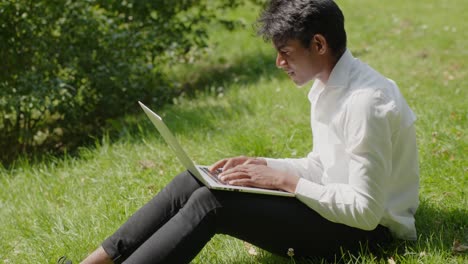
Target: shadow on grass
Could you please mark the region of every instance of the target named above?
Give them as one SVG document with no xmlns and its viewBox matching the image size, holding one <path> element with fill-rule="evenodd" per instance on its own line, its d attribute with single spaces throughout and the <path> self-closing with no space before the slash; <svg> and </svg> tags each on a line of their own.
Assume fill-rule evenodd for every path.
<svg viewBox="0 0 468 264">
<path fill-rule="evenodd" d="M 280 73 L 275 64 L 275 53 L 257 52 L 258 53 L 245 54 L 241 57 L 239 57 L 232 61 L 228 61 L 224 59 L 220 60 L 219 64 L 205 66 L 198 69 L 185 76 L 182 92 L 183 92 L 191 96 L 195 95 L 197 91 L 208 91 L 213 92 L 212 89 L 216 89 L 221 87 L 224 89 L 229 88 L 229 86 L 233 84 L 244 85 L 256 82 L 261 78 L 265 76 L 275 75 L 279 75 Z"/>
<path fill-rule="evenodd" d="M 468 238 L 467 228 L 468 226 L 468 210 L 462 206 L 457 208 L 438 208 L 433 205 L 427 200 L 423 199 L 417 212 L 416 217 L 416 223 L 419 234 L 419 238 L 417 242 L 418 246 L 421 250 L 431 250 L 431 248 L 436 248 L 442 250 L 452 250 L 452 245 L 455 240 L 459 240 L 466 243 Z"/>
<path fill-rule="evenodd" d="M 468 237 L 466 231 L 468 224 L 468 211 L 460 208 L 440 208 L 436 207 L 427 200 L 422 199 L 415 217 L 418 235 L 418 239 L 415 241 L 396 240 L 391 244 L 384 247 L 376 256 L 387 259 L 396 255 L 398 256 L 396 260 L 407 258 L 418 259 L 424 258 L 427 254 L 441 254 L 445 256 L 456 256 L 452 248 L 454 240 L 458 240 L 466 244 Z"/>
<path fill-rule="evenodd" d="M 246 86 L 256 82 L 262 78 L 267 78 L 270 76 L 280 76 L 281 72 L 276 67 L 274 63 L 274 58 L 271 54 L 259 53 L 257 54 L 247 54 L 233 62 L 210 66 L 198 69 L 189 76 L 184 76 L 187 80 L 184 84 L 179 96 L 183 96 L 185 100 L 189 100 L 196 99 L 198 95 L 207 94 L 216 98 L 219 94 L 227 91 L 231 85 Z M 199 129 L 210 130 L 218 129 L 219 125 L 214 122 L 213 113 L 226 119 L 234 118 L 240 113 L 251 112 L 248 101 L 227 107 L 220 105 L 210 105 L 194 107 L 177 107 L 177 110 L 170 104 L 159 106 L 143 100 L 142 102 L 154 111 L 161 115 L 168 126 L 175 134 L 190 134 L 190 131 Z M 153 134 L 155 129 L 140 109 L 140 106 L 135 102 L 136 113 L 125 117 L 110 120 L 106 132 L 110 134 L 113 140 L 117 139 L 126 134 L 133 138 L 134 136 L 147 135 L 146 131 Z"/>
<path fill-rule="evenodd" d="M 251 107 L 246 103 L 238 103 L 232 106 L 226 107 L 218 105 L 209 105 L 185 108 L 181 107 L 175 108 L 168 106 L 159 109 L 148 105 L 151 109 L 161 116 L 165 123 L 174 134 L 179 135 L 190 135 L 192 131 L 212 131 L 220 128 L 213 115 L 215 114 L 221 116 L 227 120 L 233 119 L 241 113 L 252 113 Z M 128 116 L 124 119 L 120 120 L 113 124 L 114 128 L 110 132 L 122 132 L 128 136 L 114 134 L 114 138 L 122 137 L 138 141 L 140 137 L 159 135 L 155 127 L 143 112 L 140 114 L 136 114 L 132 116 Z M 139 105 L 135 107 L 140 107 Z"/>
<path fill-rule="evenodd" d="M 256 82 L 260 79 L 270 76 L 277 76 L 282 73 L 275 66 L 274 56 L 260 51 L 259 53 L 247 54 L 230 62 L 224 62 L 217 65 L 212 65 L 196 69 L 189 74 L 181 78 L 183 83 L 179 96 L 183 95 L 188 100 L 194 99 L 201 94 L 208 94 L 215 97 L 220 93 L 224 92 L 232 85 L 245 86 Z M 170 117 L 176 117 L 176 119 L 167 118 L 165 121 L 171 129 L 176 133 L 183 133 L 200 128 L 215 128 L 217 125 L 212 123 L 212 119 L 211 112 L 219 113 L 227 118 L 231 117 L 240 111 L 249 111 L 248 103 L 240 104 L 226 108 L 219 106 L 210 106 L 195 109 L 191 108 L 187 109 L 180 107 L 175 111 L 167 107 L 171 104 L 160 106 L 155 105 L 148 101 L 141 101 L 158 113 L 163 113 Z M 137 127 L 141 123 L 143 115 L 137 102 L 135 102 L 136 114 L 122 118 L 112 120 L 113 125 L 107 128 L 108 132 L 113 135 L 119 135 L 120 130 L 126 129 L 131 135 L 138 134 L 142 129 Z M 179 122 L 175 119 L 184 120 L 190 120 L 190 123 Z M 148 129 L 148 121 L 143 129 Z"/>
</svg>

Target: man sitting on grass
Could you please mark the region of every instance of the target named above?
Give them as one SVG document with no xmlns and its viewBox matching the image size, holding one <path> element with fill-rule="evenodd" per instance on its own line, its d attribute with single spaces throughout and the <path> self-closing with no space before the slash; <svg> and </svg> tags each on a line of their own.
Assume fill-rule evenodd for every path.
<svg viewBox="0 0 468 264">
<path fill-rule="evenodd" d="M 372 248 L 389 241 L 391 236 L 404 239 L 416 239 L 414 214 L 418 206 L 419 174 L 414 124 L 415 116 L 399 91 L 397 85 L 354 57 L 347 48 L 343 13 L 332 0 L 272 0 L 259 19 L 259 34 L 272 42 L 277 51 L 276 65 L 287 73 L 296 85 L 303 85 L 310 81 L 315 80 L 308 97 L 311 103 L 311 123 L 313 135 L 313 149 L 306 157 L 299 159 L 279 159 L 239 157 L 225 159 L 213 164 L 212 170 L 223 168 L 220 179 L 228 184 L 284 190 L 295 194 L 295 198 L 212 190 L 208 189 L 188 172 L 180 174 L 149 202 L 139 210 L 82 263 L 189 263 L 215 234 L 227 234 L 279 255 L 312 258 L 333 258 L 340 255 L 343 250 L 356 254 L 364 243 Z"/>
</svg>

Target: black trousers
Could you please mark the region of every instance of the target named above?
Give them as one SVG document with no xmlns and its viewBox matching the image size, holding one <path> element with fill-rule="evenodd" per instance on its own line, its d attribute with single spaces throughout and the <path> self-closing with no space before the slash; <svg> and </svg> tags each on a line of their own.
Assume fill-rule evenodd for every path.
<svg viewBox="0 0 468 264">
<path fill-rule="evenodd" d="M 102 247 L 113 259 L 115 263 L 189 263 L 215 234 L 226 234 L 248 242 L 273 253 L 286 257 L 289 249 L 293 249 L 295 257 L 320 257 L 329 258 L 341 253 L 341 248 L 352 252 L 360 250 L 361 243 L 374 245 L 385 242 L 389 239 L 388 229 L 380 225 L 374 231 L 366 231 L 331 222 L 327 220 L 295 198 L 212 190 L 208 189 L 188 172 L 184 172 L 176 177 L 150 201 L 140 209 L 110 237 L 103 242 Z"/>
</svg>

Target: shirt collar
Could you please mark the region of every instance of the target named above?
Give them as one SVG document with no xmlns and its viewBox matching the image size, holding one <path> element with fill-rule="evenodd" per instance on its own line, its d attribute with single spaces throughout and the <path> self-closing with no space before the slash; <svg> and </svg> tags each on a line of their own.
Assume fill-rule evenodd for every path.
<svg viewBox="0 0 468 264">
<path fill-rule="evenodd" d="M 347 49 L 340 58 L 333 69 L 326 84 L 317 79 L 314 83 L 310 92 L 309 93 L 309 100 L 314 104 L 314 99 L 319 101 L 315 101 L 316 106 L 315 107 L 317 120 L 325 121 L 326 117 L 331 114 L 332 111 L 336 110 L 336 104 L 339 104 L 338 100 L 346 90 L 347 85 L 348 87 L 350 72 L 353 67 L 354 58 L 349 50 Z M 319 96 L 321 100 L 317 100 Z"/>
<path fill-rule="evenodd" d="M 328 81 L 325 85 L 327 87 L 347 87 L 349 78 L 349 74 L 353 64 L 354 58 L 351 53 L 347 48 L 346 50 L 340 58 L 334 67 L 331 73 L 330 74 Z"/>
<path fill-rule="evenodd" d="M 317 79 L 314 82 L 309 94 L 309 99 L 310 99 L 317 94 L 322 92 L 326 87 L 336 87 L 334 88 L 347 87 L 349 79 L 348 76 L 353 64 L 354 58 L 350 51 L 347 49 L 342 55 L 334 67 L 330 74 L 328 82 L 326 84 L 321 81 Z"/>
</svg>

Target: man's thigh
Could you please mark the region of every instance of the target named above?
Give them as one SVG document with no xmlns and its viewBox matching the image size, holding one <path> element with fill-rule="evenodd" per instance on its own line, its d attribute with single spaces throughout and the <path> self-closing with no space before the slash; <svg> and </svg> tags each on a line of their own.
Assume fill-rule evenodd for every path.
<svg viewBox="0 0 468 264">
<path fill-rule="evenodd" d="M 331 222 L 327 220 L 295 198 L 233 192 L 212 191 L 222 205 L 217 215 L 217 232 L 230 235 L 249 242 L 273 253 L 286 256 L 289 250 L 293 248 L 295 256 L 321 256 L 328 257 L 340 252 L 342 247 L 351 250 L 358 250 L 360 241 L 365 242 L 373 235 L 371 231 L 366 231 Z"/>
</svg>

